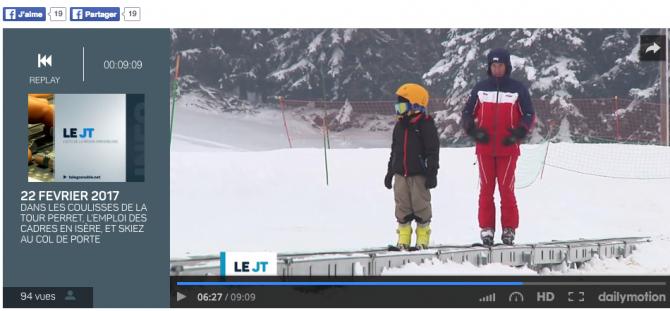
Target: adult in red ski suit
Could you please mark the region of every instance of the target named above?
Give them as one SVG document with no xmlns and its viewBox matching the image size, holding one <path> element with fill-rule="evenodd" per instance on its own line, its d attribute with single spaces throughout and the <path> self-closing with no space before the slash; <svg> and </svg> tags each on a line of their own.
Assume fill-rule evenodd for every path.
<svg viewBox="0 0 670 311">
<path fill-rule="evenodd" d="M 495 187 L 497 181 L 501 199 L 501 219 L 503 230 L 503 242 L 510 245 L 512 241 L 505 241 L 505 233 L 511 231 L 511 240 L 514 240 L 514 233 L 519 223 L 518 209 L 514 191 L 515 171 L 517 160 L 520 154 L 519 143 L 534 126 L 535 114 L 528 89 L 521 83 L 509 77 L 512 69 L 509 52 L 503 49 L 494 49 L 487 55 L 487 68 L 488 78 L 476 84 L 473 89 L 462 113 L 462 125 L 467 134 L 476 141 L 476 153 L 479 165 L 480 185 L 478 219 L 483 235 L 485 230 L 491 230 L 491 238 L 496 225 L 494 195 Z"/>
</svg>

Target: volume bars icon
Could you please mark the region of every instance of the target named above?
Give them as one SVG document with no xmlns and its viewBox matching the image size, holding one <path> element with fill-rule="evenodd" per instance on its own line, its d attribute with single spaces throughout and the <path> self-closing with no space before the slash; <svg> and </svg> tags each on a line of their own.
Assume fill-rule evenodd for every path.
<svg viewBox="0 0 670 311">
<path fill-rule="evenodd" d="M 486 296 L 479 298 L 479 302 L 495 302 L 496 300 L 496 295 L 497 294 L 493 293 Z"/>
<path fill-rule="evenodd" d="M 52 65 L 52 55 L 43 55 L 38 53 L 38 57 L 37 67 L 39 68 L 48 66 L 51 67 Z"/>
</svg>

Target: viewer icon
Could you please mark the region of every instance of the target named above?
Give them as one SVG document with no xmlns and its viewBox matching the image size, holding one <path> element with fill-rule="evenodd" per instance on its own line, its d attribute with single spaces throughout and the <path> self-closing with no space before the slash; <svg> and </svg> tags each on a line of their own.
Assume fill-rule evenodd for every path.
<svg viewBox="0 0 670 311">
<path fill-rule="evenodd" d="M 76 297 L 74 295 L 72 290 L 69 290 L 68 289 L 67 294 L 64 299 L 66 300 L 64 301 L 76 301 Z"/>
</svg>

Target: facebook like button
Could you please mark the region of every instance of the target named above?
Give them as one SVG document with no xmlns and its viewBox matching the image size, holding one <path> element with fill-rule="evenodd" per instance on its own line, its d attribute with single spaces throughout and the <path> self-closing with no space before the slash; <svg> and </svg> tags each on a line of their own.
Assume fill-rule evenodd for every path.
<svg viewBox="0 0 670 311">
<path fill-rule="evenodd" d="M 70 7 L 70 21 L 120 21 L 120 7 Z"/>
<path fill-rule="evenodd" d="M 46 7 L 4 7 L 3 14 L 3 21 L 46 21 Z"/>
</svg>

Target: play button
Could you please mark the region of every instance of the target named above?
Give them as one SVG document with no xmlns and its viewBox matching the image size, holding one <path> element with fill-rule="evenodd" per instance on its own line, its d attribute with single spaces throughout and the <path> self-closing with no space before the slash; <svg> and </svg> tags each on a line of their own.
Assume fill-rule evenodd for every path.
<svg viewBox="0 0 670 311">
<path fill-rule="evenodd" d="M 179 292 L 178 291 L 176 296 L 177 298 L 177 302 L 178 302 L 186 298 L 187 296 Z"/>
</svg>

